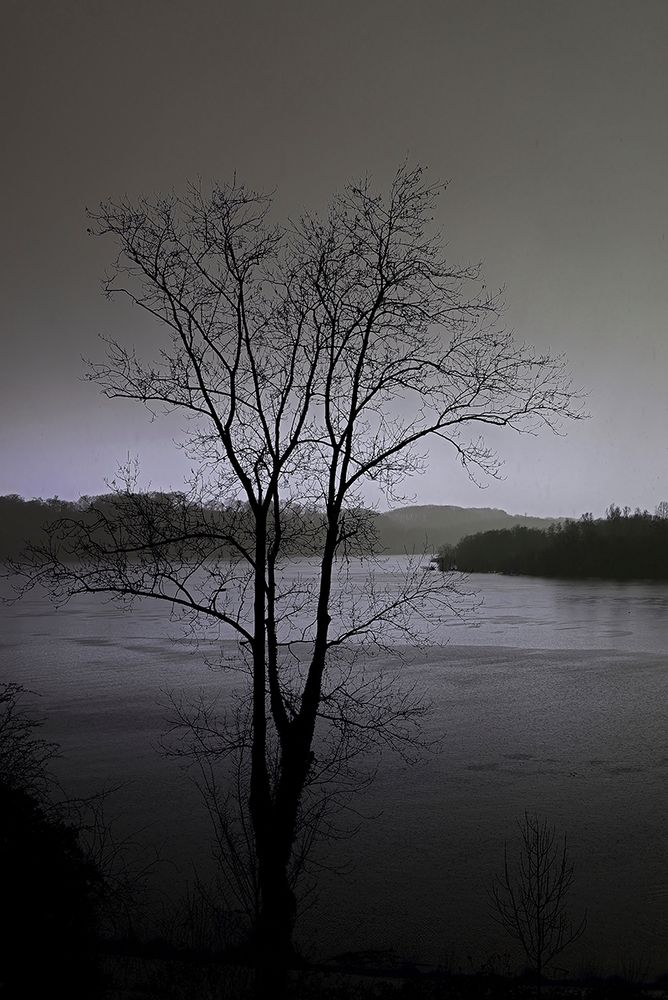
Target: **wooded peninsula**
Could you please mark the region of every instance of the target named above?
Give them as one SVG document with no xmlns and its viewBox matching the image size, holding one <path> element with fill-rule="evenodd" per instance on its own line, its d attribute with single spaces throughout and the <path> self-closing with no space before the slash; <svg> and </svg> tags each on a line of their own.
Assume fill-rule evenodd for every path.
<svg viewBox="0 0 668 1000">
<path fill-rule="evenodd" d="M 494 573 L 573 579 L 594 578 L 617 580 L 668 580 L 668 503 L 664 501 L 657 506 L 655 513 L 610 505 L 604 518 L 596 519 L 590 514 L 584 514 L 580 519 L 557 522 L 544 529 L 516 526 L 509 529 L 494 530 L 468 535 L 454 545 L 442 546 L 438 558 L 439 569 L 446 570 L 455 568 L 461 572 Z"/>
</svg>

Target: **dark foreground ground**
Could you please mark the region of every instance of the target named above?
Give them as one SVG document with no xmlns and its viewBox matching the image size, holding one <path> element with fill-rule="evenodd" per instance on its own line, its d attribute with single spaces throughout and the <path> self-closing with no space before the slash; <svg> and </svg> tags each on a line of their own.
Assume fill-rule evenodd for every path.
<svg viewBox="0 0 668 1000">
<path fill-rule="evenodd" d="M 291 996 L 295 1000 L 346 1000 L 354 998 L 365 1000 L 471 1000 L 475 998 L 505 998 L 509 1000 L 529 1000 L 537 995 L 535 982 L 528 977 L 506 975 L 484 968 L 476 972 L 453 972 L 441 969 L 422 969 L 409 963 L 400 963 L 392 953 L 360 954 L 292 973 Z M 126 955 L 107 955 L 103 963 L 108 997 L 112 1000 L 219 1000 L 253 1000 L 253 976 L 250 970 L 241 966 L 206 960 L 193 956 L 179 958 Z M 548 1000 L 571 998 L 578 1000 L 623 1000 L 627 998 L 668 999 L 668 974 L 650 983 L 620 976 L 585 980 L 547 981 L 542 984 L 541 995 Z"/>
</svg>

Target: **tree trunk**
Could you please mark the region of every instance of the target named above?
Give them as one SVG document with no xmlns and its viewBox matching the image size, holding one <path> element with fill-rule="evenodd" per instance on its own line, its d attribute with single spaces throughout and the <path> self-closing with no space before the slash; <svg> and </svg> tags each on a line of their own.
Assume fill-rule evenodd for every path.
<svg viewBox="0 0 668 1000">
<path fill-rule="evenodd" d="M 280 1000 L 287 995 L 289 971 L 295 960 L 293 937 L 296 921 L 296 898 L 290 884 L 288 873 L 297 827 L 299 807 L 312 757 L 311 751 L 330 617 L 328 610 L 333 555 L 336 547 L 336 530 L 330 529 L 324 558 L 318 608 L 318 636 L 299 715 L 281 733 L 280 776 L 272 792 L 267 761 L 265 688 L 266 666 L 264 647 L 265 613 L 265 582 L 260 567 L 265 565 L 266 526 L 257 521 L 256 528 L 256 559 L 253 741 L 250 807 L 256 844 L 260 895 L 260 912 L 255 933 L 256 993 L 257 1000 Z M 274 713 L 274 723 L 280 728 L 279 721 Z"/>
<path fill-rule="evenodd" d="M 287 872 L 294 826 L 281 821 L 273 799 L 267 757 L 266 677 L 267 673 L 265 644 L 266 610 L 265 576 L 266 560 L 266 511 L 258 511 L 256 515 L 253 668 L 253 723 L 249 806 L 254 831 L 260 894 L 260 910 L 255 930 L 254 953 L 256 972 L 255 992 L 258 1000 L 280 999 L 287 994 L 288 972 L 293 954 L 292 937 L 296 916 L 295 898 L 288 881 Z"/>
<path fill-rule="evenodd" d="M 287 993 L 289 970 L 293 964 L 295 953 L 292 939 L 296 918 L 296 900 L 289 883 L 285 867 L 273 860 L 269 864 L 261 866 L 260 880 L 262 897 L 258 926 L 256 930 L 256 1000 L 281 1000 Z"/>
<path fill-rule="evenodd" d="M 296 899 L 288 874 L 295 837 L 298 807 L 308 768 L 308 760 L 297 734 L 293 732 L 292 737 L 284 748 L 282 759 L 281 775 L 271 806 L 262 815 L 256 814 L 259 824 L 255 828 L 259 871 L 260 911 L 256 933 L 256 995 L 259 1000 L 279 999 L 286 995 L 289 969 L 294 965 L 295 955 L 293 937 L 296 921 Z"/>
</svg>

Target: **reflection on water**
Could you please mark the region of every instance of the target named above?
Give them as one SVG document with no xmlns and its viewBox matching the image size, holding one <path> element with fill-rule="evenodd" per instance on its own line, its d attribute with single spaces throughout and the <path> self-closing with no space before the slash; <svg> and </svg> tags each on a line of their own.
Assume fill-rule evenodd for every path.
<svg viewBox="0 0 668 1000">
<path fill-rule="evenodd" d="M 370 819 L 353 841 L 330 847 L 328 859 L 335 863 L 353 855 L 355 866 L 348 882 L 324 874 L 321 900 L 304 921 L 303 934 L 322 950 L 393 946 L 404 955 L 438 961 L 454 950 L 462 959 L 507 951 L 508 945 L 488 915 L 487 888 L 502 859 L 504 840 L 513 837 L 516 819 L 526 809 L 540 810 L 567 832 L 576 867 L 575 908 L 589 908 L 589 931 L 567 957 L 571 971 L 595 962 L 614 970 L 621 961 L 643 960 L 649 967 L 668 969 L 668 754 L 666 716 L 668 688 L 668 585 L 555 581 L 475 575 L 468 580 L 484 600 L 474 619 L 440 621 L 435 638 L 446 645 L 414 650 L 404 663 L 387 656 L 384 664 L 427 690 L 435 706 L 426 726 L 441 741 L 442 751 L 412 768 L 393 758 L 386 759 L 376 782 L 358 805 Z M 207 822 L 190 783 L 156 749 L 166 718 L 159 691 L 171 688 L 227 692 L 239 680 L 236 673 L 209 670 L 202 660 L 235 658 L 235 642 L 208 635 L 196 650 L 161 609 L 144 602 L 133 614 L 89 598 L 57 611 L 33 594 L 17 606 L 2 609 L 1 674 L 42 693 L 37 707 L 48 719 L 47 736 L 61 741 L 65 752 L 58 771 L 74 795 L 127 780 L 121 796 L 129 824 L 165 838 L 164 853 L 188 871 L 191 857 L 207 859 Z M 390 565 L 383 581 L 390 587 L 398 585 L 399 575 Z M 292 571 L 308 576 L 313 566 L 305 559 Z"/>
<path fill-rule="evenodd" d="M 473 574 L 468 580 L 483 596 L 479 627 L 474 627 L 474 638 L 462 640 L 459 633 L 456 640 L 485 645 L 490 641 L 521 648 L 532 647 L 544 649 L 617 649 L 664 653 L 668 651 L 668 588 L 663 584 L 596 581 L 550 581 L 532 578 Z M 470 625 L 460 631 L 471 632 Z"/>
</svg>

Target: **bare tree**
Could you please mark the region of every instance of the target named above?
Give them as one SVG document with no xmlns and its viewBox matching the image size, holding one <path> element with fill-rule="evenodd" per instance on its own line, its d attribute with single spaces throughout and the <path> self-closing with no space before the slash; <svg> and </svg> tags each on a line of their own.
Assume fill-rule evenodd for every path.
<svg viewBox="0 0 668 1000">
<path fill-rule="evenodd" d="M 574 876 L 574 869 L 568 857 L 566 836 L 559 842 L 555 828 L 550 826 L 547 820 L 525 812 L 524 820 L 520 825 L 521 841 L 516 871 L 512 871 L 508 859 L 507 844 L 504 850 L 504 876 L 496 879 L 491 890 L 496 919 L 512 937 L 519 941 L 536 976 L 536 995 L 540 996 L 542 979 L 545 970 L 553 960 L 585 932 L 587 920 L 586 913 L 577 925 L 568 918 L 567 903 Z"/>
<path fill-rule="evenodd" d="M 668 519 L 668 501 L 663 500 L 656 506 L 655 513 L 655 517 L 663 519 Z"/>
<path fill-rule="evenodd" d="M 37 734 L 44 720 L 33 717 L 24 706 L 25 697 L 34 694 L 19 684 L 2 682 L 0 686 L 0 780 L 10 786 L 20 788 L 42 797 L 55 782 L 48 768 L 52 760 L 58 755 L 60 745 L 45 740 Z"/>
<path fill-rule="evenodd" d="M 397 707 L 372 664 L 362 673 L 360 657 L 346 659 L 343 646 L 366 649 L 401 638 L 416 638 L 423 615 L 449 613 L 457 597 L 451 578 L 414 568 L 399 589 L 385 586 L 370 570 L 363 582 L 347 572 L 350 556 L 373 548 L 373 524 L 364 508 L 362 486 L 373 482 L 390 499 L 405 478 L 425 468 L 429 439 L 445 440 L 471 475 L 497 473 L 497 457 L 478 434 L 488 426 L 531 432 L 580 413 L 563 358 L 537 354 L 499 326 L 499 302 L 480 285 L 478 267 L 452 265 L 431 219 L 441 186 L 426 184 L 422 170 L 403 165 L 383 197 L 366 181 L 346 187 L 323 217 L 309 213 L 283 227 L 269 224 L 269 200 L 236 183 L 138 203 L 106 202 L 90 214 L 92 235 L 110 238 L 119 251 L 105 291 L 127 297 L 165 332 L 165 342 L 155 361 L 144 361 L 130 348 L 109 340 L 105 362 L 90 365 L 90 376 L 107 396 L 139 400 L 153 412 L 177 410 L 188 419 L 184 445 L 195 469 L 186 495 L 143 494 L 129 481 L 77 520 L 62 520 L 50 528 L 48 541 L 16 565 L 26 582 L 46 585 L 58 601 L 86 592 L 165 601 L 198 628 L 206 623 L 238 637 L 250 721 L 242 738 L 248 754 L 248 801 L 259 896 L 257 931 L 260 991 L 276 996 L 285 980 L 297 910 L 289 873 L 306 788 L 330 778 L 328 746 L 340 768 L 355 738 L 400 748 L 410 746 L 410 723 L 423 709 L 409 698 Z M 313 574 L 294 575 L 287 559 L 298 550 L 317 554 Z M 235 729 L 217 744 L 218 754 L 239 750 Z"/>
</svg>

